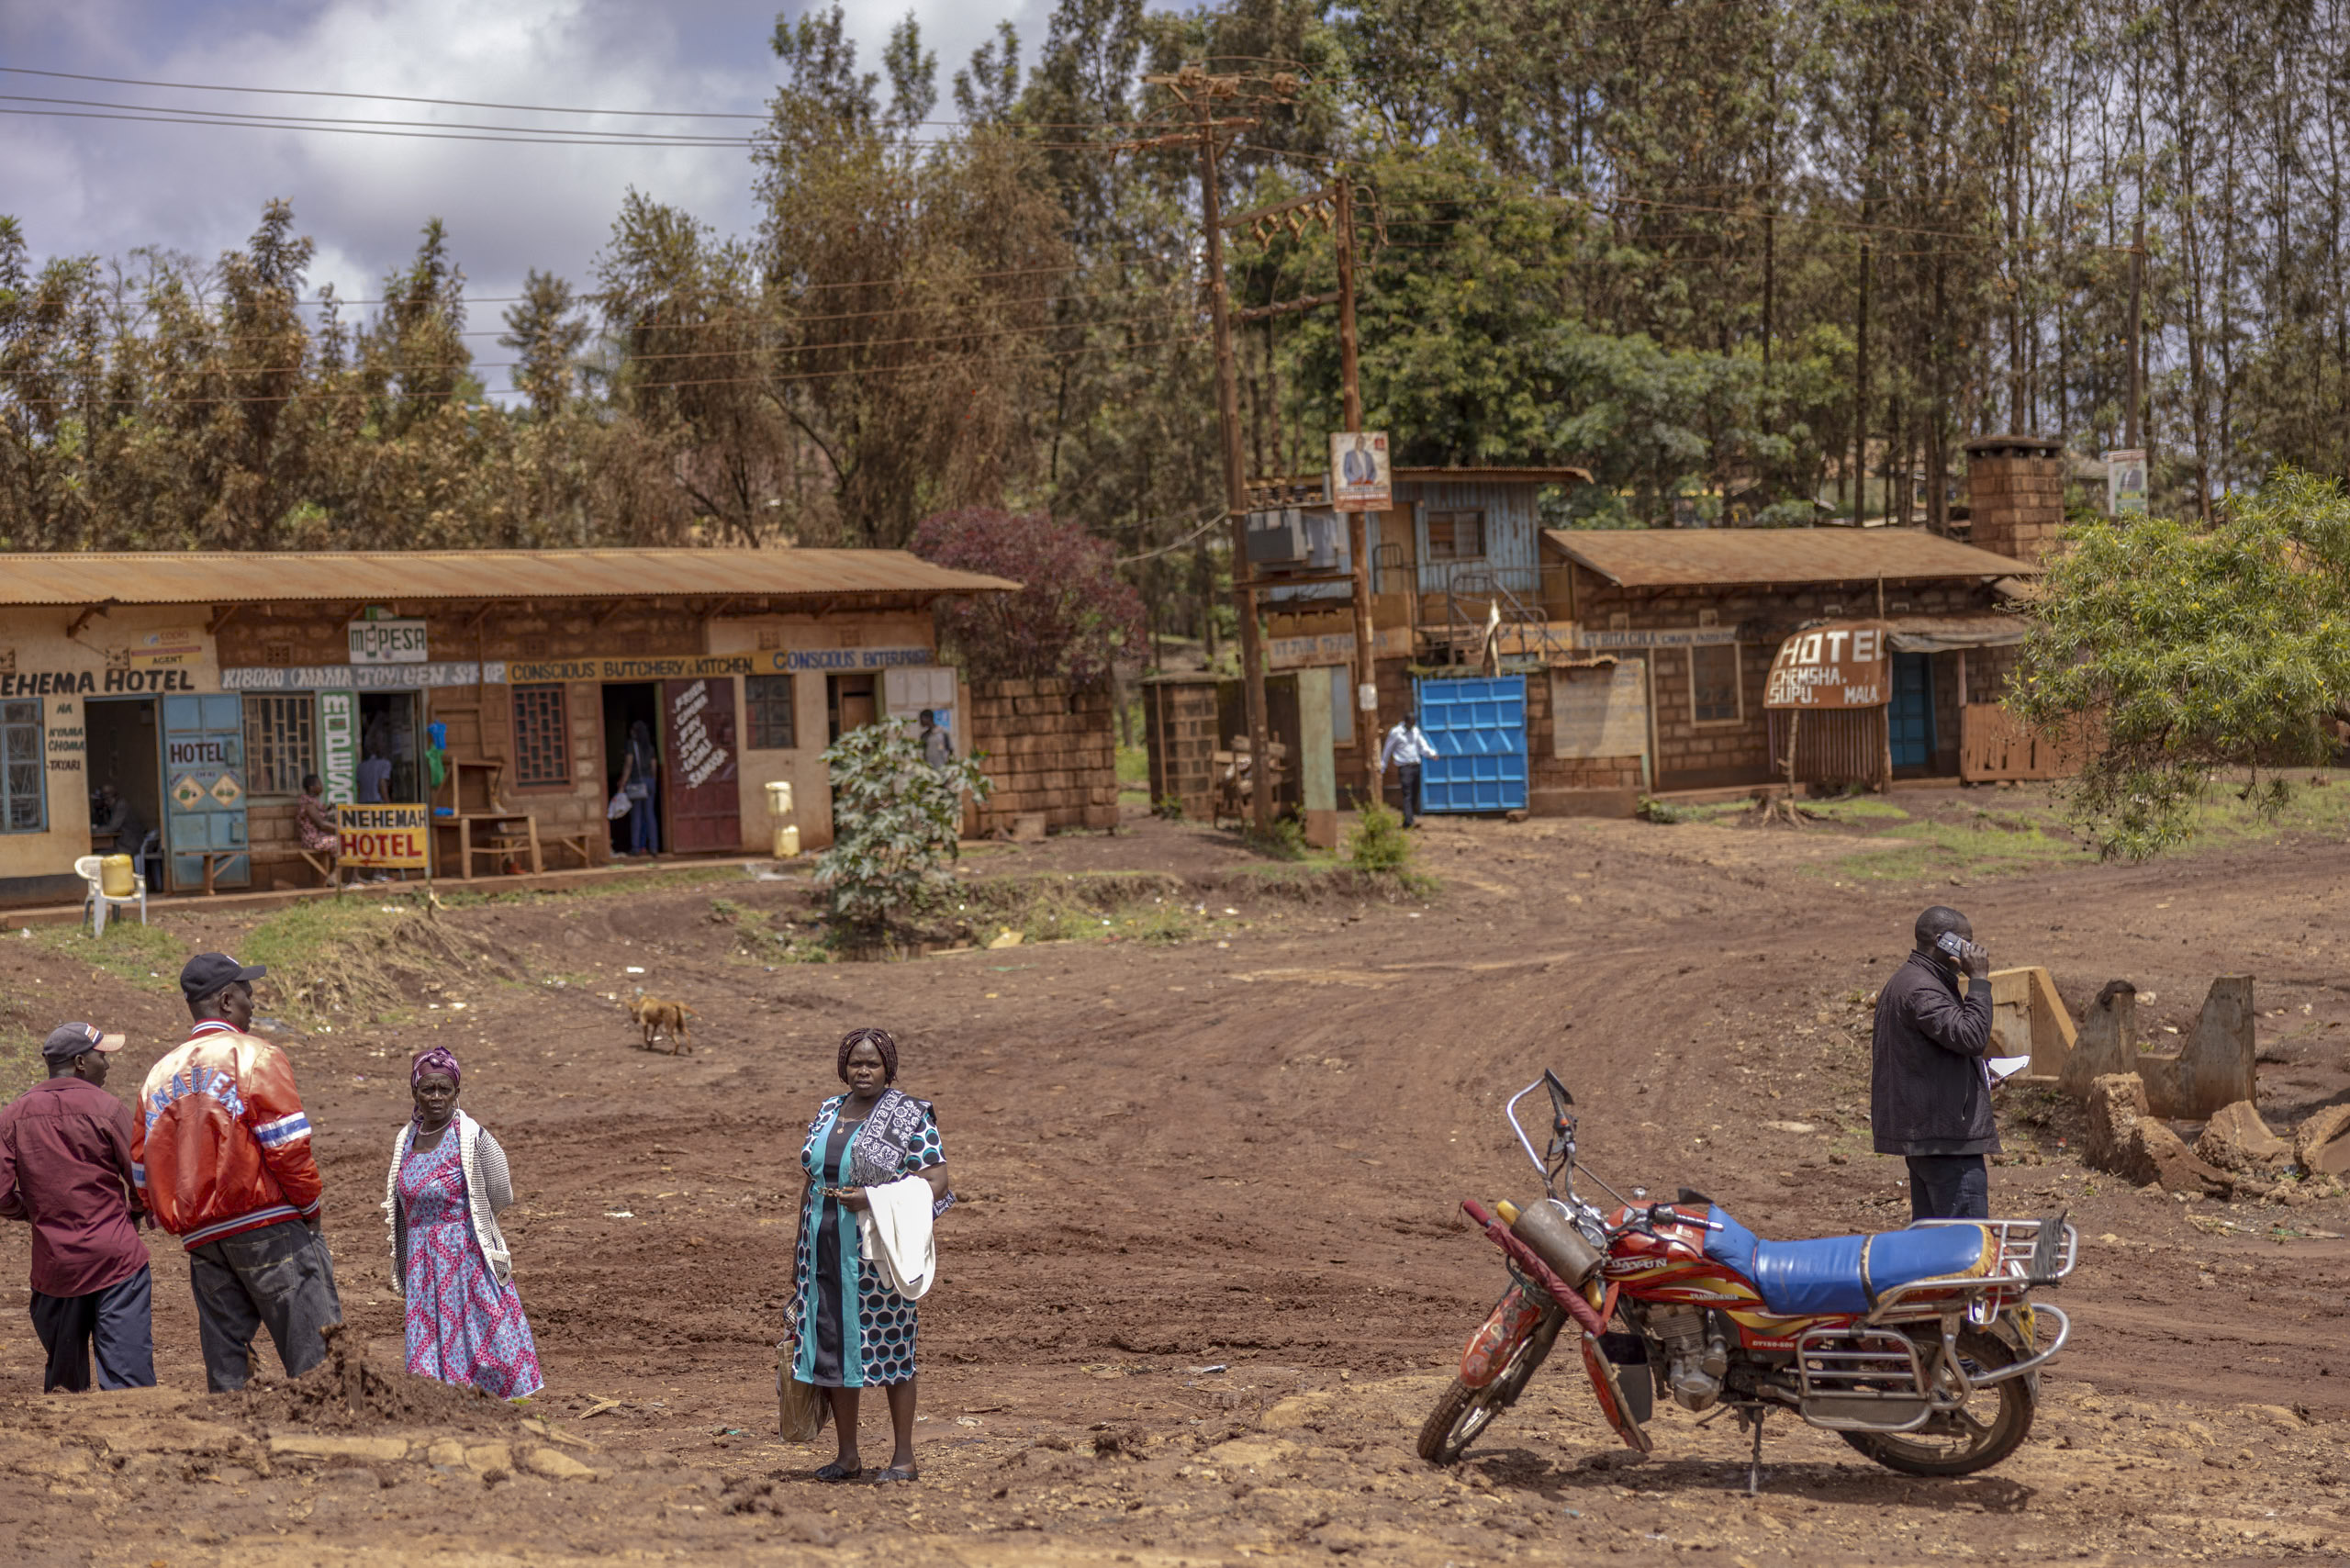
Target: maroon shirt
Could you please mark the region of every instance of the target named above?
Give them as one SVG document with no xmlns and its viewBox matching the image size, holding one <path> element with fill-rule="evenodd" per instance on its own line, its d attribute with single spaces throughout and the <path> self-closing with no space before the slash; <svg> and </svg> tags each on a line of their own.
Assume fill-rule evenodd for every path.
<svg viewBox="0 0 2350 1568">
<path fill-rule="evenodd" d="M 33 1291 L 51 1297 L 90 1294 L 127 1280 L 149 1265 L 149 1255 L 136 1230 L 126 1193 L 137 1192 L 130 1151 L 134 1130 L 130 1110 L 113 1095 L 74 1076 L 51 1077 L 0 1111 L 0 1217 L 31 1221 L 30 1282 Z"/>
</svg>

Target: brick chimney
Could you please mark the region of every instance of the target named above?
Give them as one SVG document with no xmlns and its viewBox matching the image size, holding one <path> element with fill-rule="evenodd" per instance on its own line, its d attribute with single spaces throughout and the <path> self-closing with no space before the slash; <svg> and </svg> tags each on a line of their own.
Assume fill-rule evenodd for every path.
<svg viewBox="0 0 2350 1568">
<path fill-rule="evenodd" d="M 1971 543 L 1976 547 L 2036 565 L 2055 546 L 2064 525 L 2064 496 L 2066 465 L 2062 442 L 2056 439 L 2024 435 L 1993 435 L 1966 443 Z"/>
</svg>

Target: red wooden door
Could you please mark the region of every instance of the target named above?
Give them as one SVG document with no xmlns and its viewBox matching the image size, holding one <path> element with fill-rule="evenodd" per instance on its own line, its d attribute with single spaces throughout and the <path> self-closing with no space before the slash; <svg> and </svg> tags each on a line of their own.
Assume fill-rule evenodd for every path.
<svg viewBox="0 0 2350 1568">
<path fill-rule="evenodd" d="M 743 849 L 737 765 L 735 689 L 731 678 L 665 681 L 663 686 L 666 742 L 663 751 L 663 791 L 666 804 L 668 847 L 675 854 L 711 851 L 733 852 Z"/>
</svg>

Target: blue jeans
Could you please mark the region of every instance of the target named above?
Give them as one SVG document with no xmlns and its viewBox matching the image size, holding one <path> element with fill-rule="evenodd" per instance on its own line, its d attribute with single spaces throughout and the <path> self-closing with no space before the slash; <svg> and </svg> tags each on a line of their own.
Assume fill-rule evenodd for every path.
<svg viewBox="0 0 2350 1568">
<path fill-rule="evenodd" d="M 1979 1154 L 1958 1156 L 1908 1156 L 1913 1219 L 1989 1219 L 1986 1159 Z"/>
<path fill-rule="evenodd" d="M 650 786 L 643 797 L 632 796 L 632 808 L 629 813 L 632 854 L 645 855 L 658 853 L 657 800 Z"/>
<path fill-rule="evenodd" d="M 107 1390 L 155 1386 L 151 1330 L 151 1271 L 143 1266 L 133 1276 L 94 1293 L 66 1298 L 30 1293 L 30 1313 L 36 1332 L 48 1355 L 42 1391 L 84 1392 L 90 1388 L 92 1350 L 95 1345 L 98 1386 Z"/>
</svg>

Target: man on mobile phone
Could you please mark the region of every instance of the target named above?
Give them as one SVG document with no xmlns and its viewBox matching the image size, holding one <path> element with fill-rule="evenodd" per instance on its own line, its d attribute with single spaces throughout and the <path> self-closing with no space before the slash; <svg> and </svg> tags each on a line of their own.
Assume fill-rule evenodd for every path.
<svg viewBox="0 0 2350 1568">
<path fill-rule="evenodd" d="M 1914 928 L 1915 948 L 1879 992 L 1873 1036 L 1872 1115 L 1876 1152 L 1905 1156 L 1908 1167 L 1913 1221 L 1932 1218 L 1988 1219 L 1986 1154 L 2001 1149 L 1991 1101 L 1991 1077 L 1985 1059 L 1991 1038 L 1992 1005 L 1987 951 L 1974 943 L 1971 923 L 1954 909 L 1937 905 L 1919 913 Z"/>
</svg>

